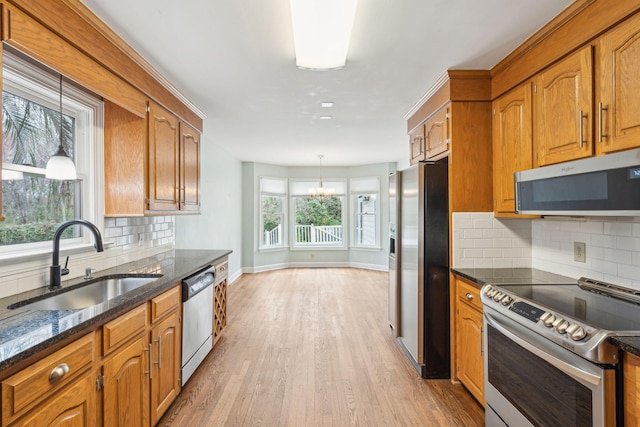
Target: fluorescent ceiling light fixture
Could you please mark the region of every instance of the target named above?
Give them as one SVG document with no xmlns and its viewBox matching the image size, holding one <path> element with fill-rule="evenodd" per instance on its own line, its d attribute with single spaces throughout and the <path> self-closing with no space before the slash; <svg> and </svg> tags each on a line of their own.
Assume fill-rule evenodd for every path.
<svg viewBox="0 0 640 427">
<path fill-rule="evenodd" d="M 345 66 L 348 49 L 358 0 L 290 0 L 296 56 L 296 65 L 301 68 L 319 70 L 325 70 L 339 68 Z"/>
<path fill-rule="evenodd" d="M 319 119 L 322 120 L 330 120 L 333 118 L 330 116 L 320 116 Z"/>
<path fill-rule="evenodd" d="M 321 102 L 321 107 L 325 108 L 329 108 L 333 107 L 334 103 L 330 101 L 324 101 L 326 102 Z"/>
</svg>

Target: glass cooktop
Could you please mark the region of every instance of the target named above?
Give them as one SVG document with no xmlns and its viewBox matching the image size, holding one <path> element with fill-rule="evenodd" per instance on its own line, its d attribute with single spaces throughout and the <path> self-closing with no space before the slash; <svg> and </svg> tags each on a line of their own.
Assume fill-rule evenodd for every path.
<svg viewBox="0 0 640 427">
<path fill-rule="evenodd" d="M 494 286 L 508 291 L 523 299 L 528 300 L 557 312 L 584 322 L 594 327 L 615 332 L 640 332 L 640 304 L 627 301 L 582 288 L 576 284 L 494 284 Z"/>
</svg>

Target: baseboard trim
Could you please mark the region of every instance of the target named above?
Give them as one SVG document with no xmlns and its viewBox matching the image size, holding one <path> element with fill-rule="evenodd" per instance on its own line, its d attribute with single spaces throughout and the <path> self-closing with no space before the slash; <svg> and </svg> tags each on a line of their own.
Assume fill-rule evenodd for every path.
<svg viewBox="0 0 640 427">
<path fill-rule="evenodd" d="M 377 271 L 388 272 L 388 266 L 385 266 L 373 264 L 344 262 L 292 262 L 290 263 L 283 263 L 267 265 L 255 267 L 243 267 L 242 272 L 238 276 L 243 273 L 250 274 L 258 273 L 277 270 L 291 268 L 357 268 Z"/>
</svg>

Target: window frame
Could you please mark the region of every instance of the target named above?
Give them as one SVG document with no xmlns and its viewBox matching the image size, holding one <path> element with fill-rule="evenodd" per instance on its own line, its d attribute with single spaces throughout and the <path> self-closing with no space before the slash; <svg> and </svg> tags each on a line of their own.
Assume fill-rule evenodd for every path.
<svg viewBox="0 0 640 427">
<path fill-rule="evenodd" d="M 96 95 L 77 87 L 68 81 L 62 86 L 62 110 L 64 115 L 75 117 L 75 134 L 74 159 L 81 188 L 80 203 L 82 211 L 80 217 L 95 224 L 103 234 L 104 228 L 104 152 L 103 144 L 104 114 L 103 101 Z M 55 72 L 46 70 L 26 59 L 5 50 L 2 56 L 2 89 L 59 112 L 60 83 L 59 77 Z M 37 242 L 0 246 L 0 259 L 10 258 L 12 259 L 44 252 L 49 253 L 51 248 L 51 241 Z M 60 240 L 61 250 L 65 250 L 92 245 L 91 235 L 83 230 L 81 237 Z M 28 172 L 40 173 L 41 169 L 3 163 L 3 167 L 16 170 L 23 168 Z M 52 155 L 58 146 L 51 146 Z"/>
<path fill-rule="evenodd" d="M 351 178 L 349 183 L 351 204 L 351 216 L 352 223 L 350 227 L 351 241 L 351 247 L 357 249 L 366 249 L 377 250 L 381 249 L 381 240 L 380 231 L 381 227 L 380 196 L 380 176 L 372 176 L 370 177 L 365 177 Z M 374 195 L 376 198 L 375 223 L 375 244 L 366 244 L 358 243 L 357 234 L 357 229 L 358 223 L 357 219 L 358 213 L 358 197 L 365 195 Z M 355 185 L 356 180 L 365 183 L 360 185 Z M 365 189 L 355 189 L 363 186 Z"/>
<path fill-rule="evenodd" d="M 259 202 L 258 249 L 261 251 L 265 251 L 280 250 L 288 248 L 288 229 L 287 225 L 288 217 L 288 190 L 289 186 L 287 178 L 260 176 L 259 179 L 259 190 L 258 194 Z M 282 199 L 281 219 L 282 229 L 282 234 L 280 244 L 268 246 L 264 245 L 264 216 L 262 200 L 263 196 L 268 196 L 281 197 Z M 283 184 L 284 192 L 271 192 L 263 190 L 265 181 L 268 180 L 275 181 L 279 181 Z"/>
</svg>

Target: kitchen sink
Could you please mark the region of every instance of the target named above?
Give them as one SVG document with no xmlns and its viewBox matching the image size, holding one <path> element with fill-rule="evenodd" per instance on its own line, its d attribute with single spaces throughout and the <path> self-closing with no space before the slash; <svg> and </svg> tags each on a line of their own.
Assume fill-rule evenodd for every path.
<svg viewBox="0 0 640 427">
<path fill-rule="evenodd" d="M 92 279 L 91 282 L 48 296 L 42 296 L 21 301 L 8 306 L 9 309 L 48 310 L 69 310 L 82 309 L 102 303 L 122 295 L 154 281 L 163 275 L 150 275 L 117 275 Z"/>
</svg>

